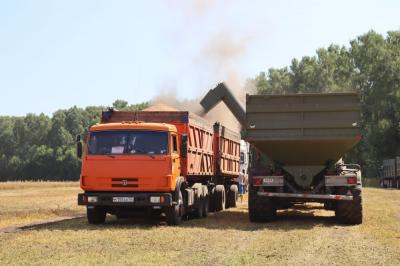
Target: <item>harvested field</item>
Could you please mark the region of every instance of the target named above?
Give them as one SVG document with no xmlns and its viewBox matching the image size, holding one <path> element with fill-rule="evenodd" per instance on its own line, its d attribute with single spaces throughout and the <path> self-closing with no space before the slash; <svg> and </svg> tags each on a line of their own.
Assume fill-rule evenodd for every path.
<svg viewBox="0 0 400 266">
<path fill-rule="evenodd" d="M 79 182 L 6 182 L 0 184 L 0 230 L 6 227 L 22 225 L 65 216 L 74 216 L 83 213 L 83 209 L 77 206 L 76 194 L 80 191 Z"/>
<path fill-rule="evenodd" d="M 280 212 L 278 221 L 265 224 L 255 224 L 248 221 L 246 203 L 237 208 L 214 214 L 205 219 L 187 221 L 177 228 L 158 224 L 160 220 L 134 219 L 117 220 L 111 216 L 107 217 L 106 224 L 99 226 L 88 225 L 85 218 L 81 218 L 32 227 L 24 230 L 10 233 L 0 233 L 0 265 L 15 264 L 59 264 L 74 265 L 78 264 L 123 265 L 240 265 L 360 265 L 400 265 L 400 190 L 389 190 L 366 188 L 364 192 L 364 223 L 359 226 L 345 226 L 337 224 L 331 212 L 320 209 L 310 209 L 311 205 Z M 57 204 L 69 214 L 81 214 L 85 209 L 75 206 L 78 183 L 72 187 L 68 185 L 44 188 L 35 186 L 26 188 L 0 189 L 1 207 L 9 211 L 0 213 L 0 218 L 14 216 L 14 224 L 23 224 L 31 216 L 30 205 L 39 208 L 41 204 L 59 201 L 48 209 L 52 212 Z M 13 197 L 13 192 L 23 195 L 30 195 L 31 204 L 25 205 L 8 197 Z M 48 219 L 46 207 L 42 205 L 43 211 L 37 209 L 44 219 Z M 49 198 L 42 200 L 43 191 L 51 191 Z M 11 214 L 13 209 L 19 209 L 18 215 Z M 21 215 L 26 210 L 26 216 Z"/>
</svg>

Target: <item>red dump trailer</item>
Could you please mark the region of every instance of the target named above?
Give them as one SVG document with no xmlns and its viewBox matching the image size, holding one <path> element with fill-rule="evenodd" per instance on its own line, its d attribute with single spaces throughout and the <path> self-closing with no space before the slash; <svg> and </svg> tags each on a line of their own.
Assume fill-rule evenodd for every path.
<svg viewBox="0 0 400 266">
<path fill-rule="evenodd" d="M 209 211 L 218 211 L 231 207 L 236 207 L 238 188 L 235 178 L 239 176 L 240 152 L 240 133 L 228 129 L 219 123 L 212 124 L 198 116 L 185 111 L 154 111 L 132 112 L 116 111 L 112 109 L 103 113 L 101 123 L 91 127 L 82 161 L 81 187 L 85 192 L 78 195 L 78 204 L 86 205 L 89 223 L 103 223 L 108 212 L 117 216 L 126 216 L 138 210 L 150 210 L 165 213 L 169 224 L 179 224 L 184 215 L 193 214 L 197 217 L 206 217 Z"/>
</svg>

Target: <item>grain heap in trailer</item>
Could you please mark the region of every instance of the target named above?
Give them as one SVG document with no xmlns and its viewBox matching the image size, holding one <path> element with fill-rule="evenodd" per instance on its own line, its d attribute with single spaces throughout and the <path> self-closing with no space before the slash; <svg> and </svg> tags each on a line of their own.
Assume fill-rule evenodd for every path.
<svg viewBox="0 0 400 266">
<path fill-rule="evenodd" d="M 253 156 L 250 169 L 249 188 L 249 219 L 254 222 L 271 221 L 276 217 L 277 209 L 286 209 L 299 202 L 322 202 L 327 210 L 334 210 L 339 221 L 348 224 L 361 224 L 362 218 L 361 167 L 356 164 L 346 164 L 341 160 L 342 156 L 358 143 L 361 138 L 360 131 L 360 101 L 357 93 L 323 93 L 272 95 L 246 95 L 246 111 L 225 85 L 221 83 L 204 97 L 201 103 L 207 112 L 222 100 L 241 123 L 245 133 L 245 139 L 251 144 Z"/>
<path fill-rule="evenodd" d="M 235 207 L 238 194 L 238 187 L 235 179 L 239 176 L 240 158 L 240 133 L 228 129 L 219 123 L 212 124 L 198 116 L 185 111 L 157 111 L 125 112 L 111 109 L 102 113 L 102 121 L 90 128 L 84 151 L 79 136 L 77 140 L 78 155 L 82 158 L 82 166 L 80 182 L 83 193 L 78 195 L 78 204 L 87 206 L 87 216 L 89 223 L 98 224 L 104 222 L 107 213 L 122 217 L 131 216 L 138 212 L 146 212 L 165 213 L 167 224 L 178 225 L 185 216 L 192 215 L 199 218 L 208 216 L 209 211 L 220 211 L 226 208 Z"/>
</svg>

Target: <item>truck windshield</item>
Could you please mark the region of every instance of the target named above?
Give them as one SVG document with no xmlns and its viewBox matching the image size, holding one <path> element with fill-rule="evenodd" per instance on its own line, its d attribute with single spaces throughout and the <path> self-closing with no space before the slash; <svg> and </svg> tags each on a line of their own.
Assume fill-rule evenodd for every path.
<svg viewBox="0 0 400 266">
<path fill-rule="evenodd" d="M 126 154 L 132 155 L 149 154 L 167 154 L 168 148 L 168 132 L 146 131 L 103 131 L 101 132 L 94 132 L 90 133 L 90 138 L 89 142 L 88 153 L 92 155 L 103 155 Z"/>
</svg>

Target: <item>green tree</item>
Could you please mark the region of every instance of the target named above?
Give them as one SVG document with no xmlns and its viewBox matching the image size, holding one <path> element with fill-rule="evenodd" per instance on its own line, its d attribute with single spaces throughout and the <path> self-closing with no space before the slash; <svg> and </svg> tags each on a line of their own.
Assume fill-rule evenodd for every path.
<svg viewBox="0 0 400 266">
<path fill-rule="evenodd" d="M 90 106 L 83 109 L 75 106 L 69 109 L 56 111 L 51 118 L 43 114 L 38 115 L 28 114 L 23 117 L 18 117 L 0 116 L 0 181 L 11 180 L 78 180 L 80 171 L 80 161 L 76 158 L 75 149 L 75 143 L 74 139 L 77 134 L 82 134 L 86 137 L 90 126 L 100 122 L 101 111 L 107 109 L 103 106 Z M 129 105 L 126 101 L 118 100 L 115 105 L 126 110 L 140 110 L 147 106 L 147 103 Z"/>
<path fill-rule="evenodd" d="M 115 108 L 119 110 L 122 110 L 128 106 L 128 102 L 123 100 L 118 99 L 114 101 L 113 106 Z"/>
</svg>

